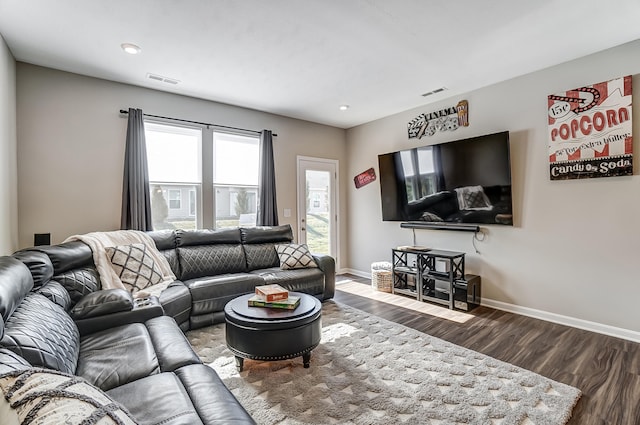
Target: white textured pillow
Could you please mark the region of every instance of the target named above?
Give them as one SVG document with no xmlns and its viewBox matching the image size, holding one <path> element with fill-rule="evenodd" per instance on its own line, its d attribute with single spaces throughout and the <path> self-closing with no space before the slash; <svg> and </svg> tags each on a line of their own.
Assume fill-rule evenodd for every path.
<svg viewBox="0 0 640 425">
<path fill-rule="evenodd" d="M 26 419 L 31 419 L 30 424 L 58 424 L 73 425 L 85 423 L 100 425 L 132 425 L 136 424 L 124 407 L 114 401 L 106 394 L 81 378 L 55 371 L 42 369 L 28 369 L 0 375 L 0 387 L 5 399 L 17 416 L 20 423 L 25 423 Z"/>
<path fill-rule="evenodd" d="M 308 249 L 307 245 L 290 243 L 291 244 L 283 244 L 275 246 L 278 254 L 281 268 L 285 270 L 287 269 L 310 268 L 318 267 Z"/>
<path fill-rule="evenodd" d="M 133 294 L 150 286 L 160 283 L 163 279 L 162 271 L 147 250 L 146 245 L 141 244 L 135 244 L 111 247 L 106 248 L 105 250 L 115 272 L 119 277 L 125 287 Z"/>
</svg>

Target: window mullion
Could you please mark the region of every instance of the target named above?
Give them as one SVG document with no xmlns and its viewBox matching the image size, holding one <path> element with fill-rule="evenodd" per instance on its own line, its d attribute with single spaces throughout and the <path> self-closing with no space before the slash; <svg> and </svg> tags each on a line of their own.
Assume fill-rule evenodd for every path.
<svg viewBox="0 0 640 425">
<path fill-rule="evenodd" d="M 214 229 L 215 225 L 214 216 L 215 218 L 215 201 L 213 181 L 214 170 L 213 155 L 213 130 L 210 128 L 202 128 L 202 184 L 201 188 L 202 196 L 202 213 L 201 215 L 202 219 L 201 228 Z"/>
</svg>

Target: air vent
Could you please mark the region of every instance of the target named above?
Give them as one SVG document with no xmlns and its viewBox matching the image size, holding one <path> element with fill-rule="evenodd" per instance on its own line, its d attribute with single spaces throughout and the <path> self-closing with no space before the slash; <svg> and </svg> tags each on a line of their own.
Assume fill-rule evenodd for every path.
<svg viewBox="0 0 640 425">
<path fill-rule="evenodd" d="M 442 87 L 423 94 L 420 96 L 426 97 L 439 93 L 448 89 L 446 87 Z"/>
<path fill-rule="evenodd" d="M 148 73 L 147 76 L 148 79 L 164 83 L 175 85 L 177 85 L 180 81 L 178 80 L 154 74 Z"/>
</svg>

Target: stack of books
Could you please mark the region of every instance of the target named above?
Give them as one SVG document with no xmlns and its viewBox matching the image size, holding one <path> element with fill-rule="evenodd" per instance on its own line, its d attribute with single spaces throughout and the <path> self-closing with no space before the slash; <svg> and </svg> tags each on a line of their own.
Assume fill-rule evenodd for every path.
<svg viewBox="0 0 640 425">
<path fill-rule="evenodd" d="M 294 296 L 290 296 L 288 291 L 279 285 L 275 284 L 269 285 L 259 286 L 255 288 L 255 293 L 248 301 L 248 305 L 252 307 L 261 307 L 293 310 L 300 304 L 300 297 Z"/>
</svg>

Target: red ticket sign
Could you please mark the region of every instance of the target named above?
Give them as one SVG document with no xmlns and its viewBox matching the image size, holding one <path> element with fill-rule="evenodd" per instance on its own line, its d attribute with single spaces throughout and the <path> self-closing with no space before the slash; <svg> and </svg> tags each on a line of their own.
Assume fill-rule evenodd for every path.
<svg viewBox="0 0 640 425">
<path fill-rule="evenodd" d="M 372 167 L 354 177 L 354 182 L 357 189 L 370 183 L 376 180 L 376 176 L 375 171 Z"/>
</svg>

